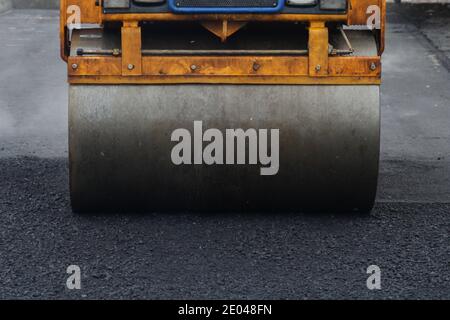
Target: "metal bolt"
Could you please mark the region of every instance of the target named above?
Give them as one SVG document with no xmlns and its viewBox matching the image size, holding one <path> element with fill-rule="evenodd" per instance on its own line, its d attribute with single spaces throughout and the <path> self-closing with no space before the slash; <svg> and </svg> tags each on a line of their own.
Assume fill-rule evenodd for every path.
<svg viewBox="0 0 450 320">
<path fill-rule="evenodd" d="M 134 69 L 135 66 L 132 64 L 128 64 L 128 70 L 130 70 L 130 71 Z"/>
<path fill-rule="evenodd" d="M 74 63 L 73 65 L 72 63 L 72 69 L 75 70 L 78 68 L 78 65 Z"/>
<path fill-rule="evenodd" d="M 253 64 L 253 69 L 254 71 L 258 71 L 260 69 L 261 65 L 256 62 Z"/>
<path fill-rule="evenodd" d="M 375 71 L 377 69 L 377 65 L 375 63 L 371 63 L 370 68 L 370 70 Z"/>
<path fill-rule="evenodd" d="M 317 65 L 315 69 L 318 73 L 321 69 L 321 65 Z"/>
<path fill-rule="evenodd" d="M 195 64 L 193 65 L 191 65 L 191 69 L 192 71 L 196 71 L 198 68 Z"/>
</svg>

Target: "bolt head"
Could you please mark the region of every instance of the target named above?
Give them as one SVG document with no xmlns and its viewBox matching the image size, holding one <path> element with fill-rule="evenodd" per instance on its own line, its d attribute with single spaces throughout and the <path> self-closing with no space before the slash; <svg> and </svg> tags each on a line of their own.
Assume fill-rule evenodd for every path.
<svg viewBox="0 0 450 320">
<path fill-rule="evenodd" d="M 78 67 L 78 65 L 74 63 L 75 64 L 71 64 L 73 65 L 71 66 L 73 70 L 76 70 Z"/>
<path fill-rule="evenodd" d="M 130 70 L 130 71 L 134 69 L 136 67 L 132 64 L 128 64 L 128 70 Z"/>
<path fill-rule="evenodd" d="M 370 68 L 373 72 L 374 71 L 377 69 L 377 65 L 375 63 L 371 63 Z"/>
<path fill-rule="evenodd" d="M 318 73 L 321 69 L 321 65 L 317 65 L 315 69 Z"/>
<path fill-rule="evenodd" d="M 191 65 L 191 70 L 194 71 L 198 69 L 199 68 L 195 65 Z"/>
</svg>

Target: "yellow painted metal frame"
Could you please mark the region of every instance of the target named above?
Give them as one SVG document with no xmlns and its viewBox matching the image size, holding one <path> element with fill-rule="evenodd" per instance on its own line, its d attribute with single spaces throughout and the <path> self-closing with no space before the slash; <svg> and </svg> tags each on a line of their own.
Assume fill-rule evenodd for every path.
<svg viewBox="0 0 450 320">
<path fill-rule="evenodd" d="M 167 13 L 159 14 L 103 14 L 101 8 L 95 5 L 95 0 L 61 0 L 61 56 L 68 64 L 69 83 L 102 84 L 213 83 L 254 84 L 379 84 L 381 80 L 381 55 L 384 49 L 385 9 L 385 0 L 349 0 L 349 13 L 345 15 L 309 15 L 287 14 L 265 15 L 179 15 Z M 309 56 L 302 57 L 292 56 L 184 56 L 179 57 L 161 56 L 146 57 L 141 55 L 141 33 L 139 21 L 180 21 L 184 20 L 215 21 L 301 21 L 309 23 Z M 97 57 L 93 56 L 69 57 L 66 29 L 66 22 L 68 18 L 67 8 L 71 5 L 78 5 L 84 13 L 82 23 L 96 23 L 101 24 L 107 21 L 115 21 L 122 22 L 122 55 L 117 57 Z M 381 5 L 382 25 L 378 35 L 379 55 L 367 57 L 348 57 L 328 56 L 328 30 L 325 22 L 340 21 L 349 24 L 358 24 L 367 20 L 365 7 L 375 3 Z"/>
</svg>

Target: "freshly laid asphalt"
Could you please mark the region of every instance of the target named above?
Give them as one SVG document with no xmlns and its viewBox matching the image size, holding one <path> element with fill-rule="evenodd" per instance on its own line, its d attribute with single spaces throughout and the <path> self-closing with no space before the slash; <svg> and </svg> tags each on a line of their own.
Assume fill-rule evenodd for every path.
<svg viewBox="0 0 450 320">
<path fill-rule="evenodd" d="M 47 298 L 92 299 L 98 298 L 191 299 L 201 298 L 288 299 L 345 298 L 380 299 L 450 299 L 450 293 L 450 35 L 450 8 L 430 5 L 421 9 L 407 6 L 390 6 L 387 50 L 383 58 L 384 78 L 382 89 L 382 152 L 378 201 L 371 215 L 318 213 L 264 214 L 194 214 L 190 213 L 168 214 L 159 213 L 78 215 L 71 212 L 68 193 L 67 144 L 67 91 L 65 64 L 58 58 L 58 24 L 56 11 L 18 10 L 0 14 L 0 135 L 0 298 L 43 299 Z M 381 268 L 382 290 L 369 291 L 366 286 L 366 268 L 373 263 Z M 82 273 L 82 289 L 71 291 L 66 288 L 66 268 L 70 265 L 79 265 Z"/>
</svg>

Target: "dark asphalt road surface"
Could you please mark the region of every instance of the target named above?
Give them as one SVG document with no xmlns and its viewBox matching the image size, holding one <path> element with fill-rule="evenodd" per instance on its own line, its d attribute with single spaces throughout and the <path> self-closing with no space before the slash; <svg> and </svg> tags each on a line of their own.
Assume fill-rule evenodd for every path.
<svg viewBox="0 0 450 320">
<path fill-rule="evenodd" d="M 193 299 L 197 298 L 294 299 L 336 298 L 383 299 L 450 299 L 450 98 L 448 60 L 449 52 L 442 43 L 450 33 L 450 27 L 442 31 L 440 40 L 431 39 L 435 25 L 431 14 L 425 21 L 402 19 L 401 10 L 391 12 L 388 39 L 388 49 L 384 58 L 382 158 L 378 202 L 372 214 L 222 214 L 118 214 L 78 215 L 71 213 L 68 195 L 66 136 L 67 105 L 64 63 L 58 60 L 56 12 L 15 11 L 0 16 L 0 40 L 4 45 L 0 53 L 0 61 L 3 68 L 0 74 L 0 298 L 42 299 L 46 298 L 93 299 L 98 298 Z M 371 291 L 366 288 L 367 266 L 377 264 L 382 270 L 382 291 Z M 82 272 L 82 290 L 66 290 L 66 267 L 79 264 Z M 439 26 L 450 21 L 446 15 L 439 15 Z M 26 17 L 27 25 L 18 24 Z"/>
<path fill-rule="evenodd" d="M 68 196 L 67 165 L 65 160 L 46 160 L 35 158 L 1 160 L 0 169 L 3 177 L 0 181 L 1 251 L 0 298 L 118 298 L 186 299 L 233 298 L 269 299 L 340 298 L 450 298 L 449 245 L 450 203 L 378 203 L 371 215 L 349 214 L 182 214 L 75 215 L 71 213 Z M 82 268 L 82 291 L 70 291 L 65 288 L 66 268 L 74 263 Z M 382 269 L 382 291 L 369 291 L 366 286 L 366 268 L 373 263 Z M 388 174 L 382 176 L 382 185 L 392 185 Z M 408 167 L 410 175 L 418 169 L 413 165 Z"/>
<path fill-rule="evenodd" d="M 68 196 L 67 165 L 64 160 L 46 160 L 35 158 L 1 160 L 0 167 L 3 177 L 0 183 L 0 212 L 2 219 L 0 298 L 166 298 L 170 299 L 215 298 L 289 299 L 324 298 L 450 298 L 449 245 L 450 203 L 378 203 L 371 215 L 349 214 L 186 214 L 155 214 L 75 215 L 71 213 Z M 66 269 L 72 263 L 82 268 L 82 290 L 73 292 L 65 289 Z M 369 291 L 366 287 L 366 268 L 373 263 L 382 269 L 382 291 Z M 419 170 L 415 165 L 406 167 L 412 176 Z M 392 185 L 387 174 L 382 176 L 381 183 Z"/>
</svg>

